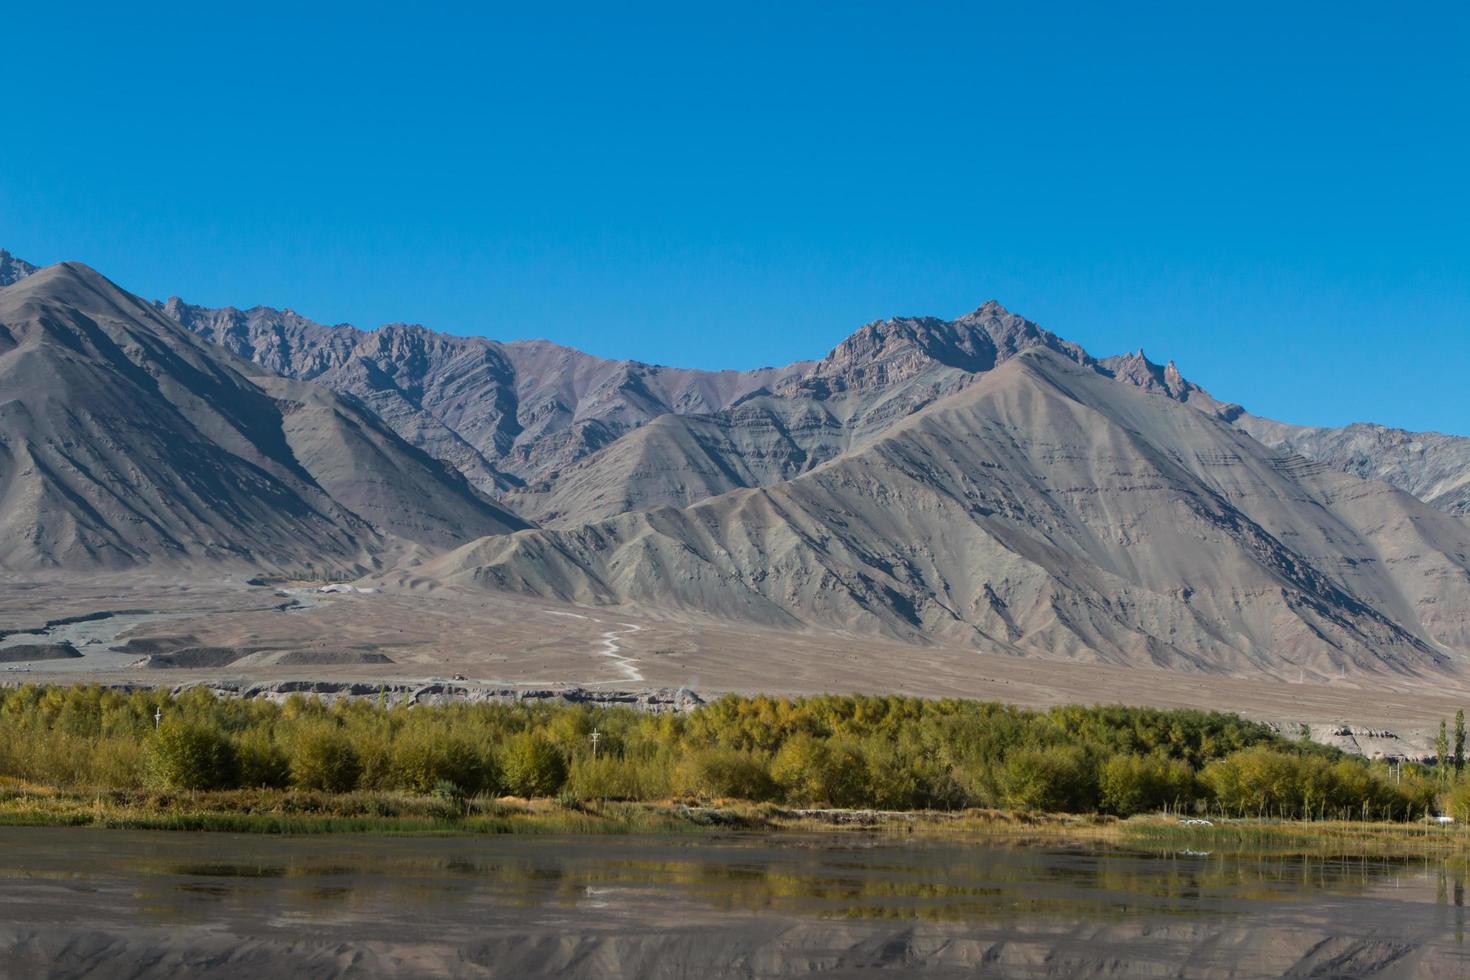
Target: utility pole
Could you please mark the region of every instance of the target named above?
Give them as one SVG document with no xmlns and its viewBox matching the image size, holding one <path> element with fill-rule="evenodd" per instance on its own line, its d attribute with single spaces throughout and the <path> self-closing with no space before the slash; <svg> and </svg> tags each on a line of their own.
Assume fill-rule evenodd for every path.
<svg viewBox="0 0 1470 980">
<path fill-rule="evenodd" d="M 601 733 L 595 729 L 590 735 L 590 739 L 593 751 L 594 759 L 597 759 L 599 743 L 602 737 Z"/>
<path fill-rule="evenodd" d="M 155 728 L 159 727 L 161 723 L 161 706 L 157 706 L 153 717 L 155 724 Z"/>
</svg>

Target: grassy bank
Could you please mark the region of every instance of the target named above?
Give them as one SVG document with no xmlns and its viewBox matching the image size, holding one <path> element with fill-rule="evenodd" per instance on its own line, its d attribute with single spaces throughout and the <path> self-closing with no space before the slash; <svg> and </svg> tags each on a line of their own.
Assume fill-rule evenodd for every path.
<svg viewBox="0 0 1470 980">
<path fill-rule="evenodd" d="M 1207 826 L 1186 824 L 1172 818 L 1136 817 L 1116 825 L 1116 840 L 1132 845 L 1204 852 L 1252 852 L 1271 851 L 1335 856 L 1376 857 L 1413 857 L 1470 854 L 1470 832 L 1462 825 L 1441 826 L 1431 822 L 1343 821 L 1338 820 L 1308 821 L 1245 818 L 1216 821 Z"/>
<path fill-rule="evenodd" d="M 824 834 L 886 839 L 941 840 L 1020 844 L 1104 843 L 1143 849 L 1208 853 L 1274 853 L 1345 857 L 1409 858 L 1470 856 L 1470 831 L 1425 823 L 1345 821 L 1291 821 L 1241 817 L 1192 825 L 1172 816 L 1144 815 L 1128 818 L 979 809 L 955 811 L 887 811 L 791 808 L 768 803 L 725 801 L 703 806 L 671 802 L 576 802 L 503 798 L 462 801 L 379 793 L 327 794 L 297 791 L 243 790 L 195 792 L 117 791 L 87 795 L 11 783 L 0 785 L 0 826 L 59 826 L 262 834 L 484 835 L 519 834 Z"/>
<path fill-rule="evenodd" d="M 0 826 L 69 826 L 275 834 L 367 833 L 380 834 L 593 834 L 751 832 L 822 832 L 912 836 L 1008 836 L 1022 838 L 1089 838 L 1115 836 L 1118 818 L 973 809 L 960 811 L 888 811 L 793 808 L 748 801 L 721 801 L 707 805 L 676 802 L 561 801 L 545 799 L 481 798 L 469 800 L 381 793 L 327 794 L 301 791 L 245 790 L 184 792 L 128 791 L 82 794 L 0 780 Z"/>
</svg>

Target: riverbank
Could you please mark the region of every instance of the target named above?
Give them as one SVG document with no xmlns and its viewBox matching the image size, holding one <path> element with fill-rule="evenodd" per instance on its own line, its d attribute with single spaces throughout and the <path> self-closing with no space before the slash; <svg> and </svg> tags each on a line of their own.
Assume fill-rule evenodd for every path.
<svg viewBox="0 0 1470 980">
<path fill-rule="evenodd" d="M 1166 815 L 1143 815 L 1130 818 L 975 809 L 955 811 L 893 811 L 794 808 L 735 801 L 700 806 L 677 802 L 561 802 L 549 799 L 461 799 L 378 793 L 329 794 L 294 791 L 141 792 L 69 793 L 11 783 L 0 787 L 0 826 L 61 826 L 275 835 L 362 834 L 401 836 L 702 834 L 851 834 L 855 836 L 1048 844 L 1091 842 L 1195 852 L 1262 850 L 1329 855 L 1405 857 L 1470 855 L 1470 833 L 1456 825 L 1343 821 L 1290 821 L 1250 818 L 1199 821 Z"/>
<path fill-rule="evenodd" d="M 718 805 L 694 805 L 678 802 L 561 802 L 549 799 L 465 799 L 392 793 L 332 794 L 300 791 L 244 790 L 200 792 L 111 791 L 85 795 L 0 780 L 0 826 L 90 826 L 115 829 L 145 829 L 270 834 L 594 834 L 738 832 L 856 832 L 910 836 L 1012 835 L 1017 837 L 1094 838 L 1110 835 L 1121 822 L 1108 816 L 1021 813 L 976 809 L 950 812 L 788 808 L 766 803 L 724 802 Z"/>
</svg>

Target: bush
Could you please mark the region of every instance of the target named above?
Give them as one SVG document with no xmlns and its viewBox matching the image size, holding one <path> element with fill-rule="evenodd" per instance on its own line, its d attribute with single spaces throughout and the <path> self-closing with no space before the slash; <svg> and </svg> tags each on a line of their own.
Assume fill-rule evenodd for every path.
<svg viewBox="0 0 1470 980">
<path fill-rule="evenodd" d="M 391 769 L 393 782 L 403 789 L 422 794 L 434 793 L 443 784 L 453 785 L 463 795 L 472 796 L 488 786 L 494 788 L 494 780 L 479 751 L 467 740 L 444 731 L 429 730 L 421 727 L 399 737 L 392 749 Z"/>
<path fill-rule="evenodd" d="M 841 737 L 823 741 L 807 735 L 798 735 L 785 742 L 773 758 L 770 771 L 773 779 L 782 790 L 787 803 L 810 806 L 821 805 L 846 808 L 866 805 L 868 766 L 860 746 L 853 739 Z"/>
<path fill-rule="evenodd" d="M 1196 782 L 1194 772 L 1187 763 L 1155 753 L 1148 756 L 1119 755 L 1106 759 L 1099 771 L 1099 794 L 1102 808 L 1112 813 L 1124 816 L 1171 807 L 1177 809 L 1192 803 L 1196 796 Z"/>
<path fill-rule="evenodd" d="M 182 717 L 166 717 L 147 741 L 148 768 L 155 780 L 166 788 L 185 790 L 203 790 L 234 787 L 237 776 L 235 754 L 229 740 L 215 728 L 207 724 Z"/>
<path fill-rule="evenodd" d="M 179 693 L 25 685 L 0 688 L 0 776 L 63 790 L 130 790 L 151 783 L 180 789 L 295 785 L 327 792 L 405 790 L 439 796 L 505 789 L 529 796 L 665 800 L 678 789 L 704 796 L 778 798 L 800 805 L 890 808 L 974 805 L 1131 813 L 1187 802 L 1193 794 L 1231 813 L 1402 819 L 1425 812 L 1445 788 L 1422 766 L 1403 765 L 1390 783 L 1385 767 L 1320 746 L 1283 738 L 1264 726 L 1225 714 L 1107 706 L 1064 706 L 1042 711 L 981 702 L 890 697 L 826 696 L 794 699 L 728 696 L 686 714 L 546 704 L 454 704 L 395 708 L 347 698 L 332 704 L 295 694 L 283 704 L 215 696 L 201 687 Z M 1470 817 L 1464 790 L 1447 796 L 1443 806 Z M 593 730 L 599 731 L 599 758 L 588 755 Z M 161 706 L 166 723 L 155 731 L 154 713 Z"/>
<path fill-rule="evenodd" d="M 709 798 L 714 797 L 737 798 L 756 801 L 772 799 L 776 794 L 776 787 L 767 770 L 765 759 L 756 753 L 730 748 L 712 747 L 692 752 L 680 763 L 676 776 L 676 785 L 683 794 Z"/>
<path fill-rule="evenodd" d="M 350 792 L 357 787 L 362 768 L 359 756 L 348 737 L 333 724 L 318 724 L 304 730 L 297 738 L 291 754 L 290 767 L 292 784 L 300 788 L 337 793 Z"/>
<path fill-rule="evenodd" d="M 235 750 L 238 762 L 238 781 L 240 786 L 247 788 L 265 788 L 280 789 L 289 785 L 291 774 L 290 760 L 287 754 L 275 741 L 268 731 L 250 730 L 238 737 L 235 743 Z"/>
<path fill-rule="evenodd" d="M 529 732 L 516 735 L 509 739 L 500 757 L 500 766 L 505 787 L 510 793 L 524 797 L 550 797 L 556 795 L 567 779 L 567 764 L 564 755 L 549 739 L 538 733 Z"/>
<path fill-rule="evenodd" d="M 619 757 L 603 755 L 595 759 L 587 756 L 577 757 L 571 764 L 565 790 L 574 798 L 580 800 L 606 799 L 613 800 L 654 800 L 669 797 L 674 792 L 672 760 L 662 756 L 643 758 Z"/>
<path fill-rule="evenodd" d="M 1012 808 L 1050 811 L 1083 812 L 1095 809 L 1097 805 L 1096 772 L 1081 750 L 1069 747 L 1056 746 L 1044 749 L 1021 749 L 1008 754 L 1000 773 L 1000 788 L 1003 801 Z"/>
</svg>

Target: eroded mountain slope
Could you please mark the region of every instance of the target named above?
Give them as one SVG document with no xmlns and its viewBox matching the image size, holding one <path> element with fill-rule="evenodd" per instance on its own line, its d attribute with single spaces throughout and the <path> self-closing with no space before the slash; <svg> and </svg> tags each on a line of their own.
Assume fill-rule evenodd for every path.
<svg viewBox="0 0 1470 980">
<path fill-rule="evenodd" d="M 1470 527 L 1386 486 L 1283 459 L 1226 422 L 1159 394 L 1128 386 L 1052 350 L 1038 346 L 856 448 L 786 483 L 725 493 L 682 509 L 655 509 L 561 531 L 535 531 L 468 545 L 433 562 L 424 572 L 452 582 L 588 602 L 675 605 L 710 616 L 871 631 L 907 639 L 970 643 L 1038 655 L 1226 671 L 1298 669 L 1328 675 L 1349 667 L 1418 672 L 1469 648 Z"/>
<path fill-rule="evenodd" d="M 545 480 L 514 492 L 505 498 L 523 513 L 551 526 L 571 526 L 657 505 L 684 506 L 727 490 L 771 485 L 804 473 L 869 439 L 926 406 L 969 385 L 985 373 L 1025 350 L 1045 349 L 1084 366 L 1094 363 L 1084 350 L 991 302 L 952 322 L 931 318 L 897 318 L 869 323 L 802 374 L 794 374 L 772 391 L 755 391 L 725 410 L 713 413 L 661 417 Z"/>
<path fill-rule="evenodd" d="M 85 266 L 66 262 L 29 274 L 0 290 L 0 566 L 8 568 L 120 566 L 156 560 L 213 559 L 280 568 L 352 569 L 407 543 L 440 550 L 467 538 L 525 527 L 525 523 L 473 491 L 458 473 L 403 442 L 363 407 L 318 387 L 279 379 L 192 334 Z"/>
<path fill-rule="evenodd" d="M 481 489 L 494 494 L 528 482 L 541 481 L 662 414 L 713 412 L 802 368 L 709 372 L 603 359 L 545 341 L 502 342 L 437 333 L 418 326 L 393 324 L 368 333 L 346 325 L 331 327 L 309 321 L 292 312 L 259 307 L 246 310 L 194 307 L 175 298 L 158 305 L 162 312 L 190 330 L 282 376 L 310 380 L 360 399 L 406 440 L 458 468 Z"/>
</svg>

